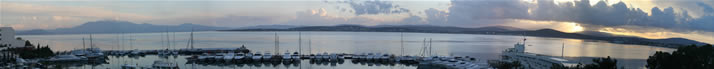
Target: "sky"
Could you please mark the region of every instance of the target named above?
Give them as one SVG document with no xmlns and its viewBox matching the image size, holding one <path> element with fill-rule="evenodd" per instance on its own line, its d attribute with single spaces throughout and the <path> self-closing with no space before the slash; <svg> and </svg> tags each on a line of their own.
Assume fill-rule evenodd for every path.
<svg viewBox="0 0 714 69">
<path fill-rule="evenodd" d="M 0 26 L 11 27 L 20 30 L 67 28 L 80 25 L 87 22 L 106 20 L 116 20 L 163 25 L 177 25 L 187 23 L 224 27 L 240 27 L 260 25 L 292 25 L 315 26 L 350 24 L 373 26 L 378 25 L 428 25 L 470 27 L 499 26 L 510 26 L 527 29 L 537 29 L 550 28 L 566 32 L 596 31 L 620 35 L 635 36 L 658 39 L 665 38 L 686 38 L 714 44 L 714 1 L 708 0 L 569 0 L 0 0 Z"/>
</svg>

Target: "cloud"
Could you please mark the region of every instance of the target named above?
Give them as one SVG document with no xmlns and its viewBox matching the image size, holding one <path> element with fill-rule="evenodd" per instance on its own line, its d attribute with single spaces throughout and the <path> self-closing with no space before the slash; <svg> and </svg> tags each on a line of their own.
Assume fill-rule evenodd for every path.
<svg viewBox="0 0 714 69">
<path fill-rule="evenodd" d="M 384 14 L 389 14 L 404 13 L 408 13 L 409 11 L 409 10 L 405 8 L 401 8 L 399 5 L 395 5 L 390 1 L 386 1 L 372 0 L 360 1 L 351 0 L 347 1 L 341 1 L 336 3 L 341 3 L 349 5 L 352 8 L 350 12 L 354 11 L 354 14 L 357 15 L 365 15 Z"/>
<path fill-rule="evenodd" d="M 705 15 L 700 18 L 692 18 L 686 9 L 676 13 L 675 8 L 669 7 L 663 8 L 655 7 L 648 13 L 638 8 L 630 8 L 623 2 L 619 2 L 610 5 L 603 1 L 599 1 L 592 6 L 588 0 L 575 1 L 573 2 L 565 2 L 557 4 L 551 0 L 537 0 L 537 3 L 526 2 L 521 0 L 501 0 L 497 1 L 489 0 L 453 0 L 452 5 L 448 10 L 448 17 L 440 20 L 446 20 L 447 24 L 445 25 L 470 25 L 475 26 L 500 24 L 513 22 L 513 19 L 520 20 L 562 21 L 579 23 L 591 30 L 597 30 L 603 27 L 628 26 L 639 26 L 657 28 L 667 28 L 676 31 L 714 31 L 714 27 L 705 27 L 708 26 L 714 26 L 714 16 Z M 437 10 L 429 9 L 424 11 L 427 15 L 427 20 L 431 23 L 438 23 L 440 19 L 433 14 L 442 13 Z M 708 3 L 700 3 L 699 6 L 706 9 L 711 8 Z"/>
<path fill-rule="evenodd" d="M 452 5 L 449 9 L 447 20 L 447 24 L 456 25 L 477 25 L 482 24 L 499 23 L 503 23 L 501 20 L 526 18 L 528 15 L 528 8 L 527 3 L 521 0 L 477 0 L 470 1 L 460 0 L 453 0 L 451 5 Z M 435 20 L 430 20 L 433 21 Z"/>
<path fill-rule="evenodd" d="M 298 25 L 330 25 L 349 24 L 369 25 L 376 25 L 381 23 L 379 22 L 383 22 L 383 20 L 370 18 L 368 17 L 362 17 L 358 16 L 354 17 L 341 17 L 330 15 L 328 15 L 326 10 L 323 8 L 319 8 L 321 9 L 314 9 L 305 11 L 297 12 L 295 18 L 295 19 L 290 20 L 283 23 L 281 24 Z"/>
<path fill-rule="evenodd" d="M 433 8 L 431 8 L 424 11 L 424 12 L 426 15 L 426 19 L 427 17 L 426 21 L 429 23 L 439 24 L 444 23 L 448 20 L 445 19 L 448 17 L 448 13 L 446 11 Z"/>
<path fill-rule="evenodd" d="M 52 29 L 56 28 L 69 27 L 73 25 L 78 25 L 84 22 L 96 20 L 112 19 L 113 20 L 133 20 L 131 21 L 140 20 L 145 20 L 152 19 L 152 16 L 147 16 L 139 14 L 116 12 L 110 10 L 106 10 L 101 8 L 87 7 L 54 6 L 34 4 L 30 4 L 9 2 L 0 2 L 2 10 L 0 10 L 2 13 L 0 21 L 2 21 L 4 26 L 9 26 L 13 27 L 18 30 L 39 29 Z"/>
</svg>

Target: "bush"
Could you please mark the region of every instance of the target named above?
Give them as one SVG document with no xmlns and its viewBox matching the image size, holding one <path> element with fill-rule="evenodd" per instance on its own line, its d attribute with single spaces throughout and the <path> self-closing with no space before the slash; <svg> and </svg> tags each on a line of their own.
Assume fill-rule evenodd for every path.
<svg viewBox="0 0 714 69">
<path fill-rule="evenodd" d="M 705 45 L 701 46 L 691 45 L 690 46 L 686 46 L 677 48 L 677 50 L 671 53 L 658 51 L 647 59 L 647 67 L 651 69 L 714 69 L 714 48 L 712 48 L 712 45 Z"/>
</svg>

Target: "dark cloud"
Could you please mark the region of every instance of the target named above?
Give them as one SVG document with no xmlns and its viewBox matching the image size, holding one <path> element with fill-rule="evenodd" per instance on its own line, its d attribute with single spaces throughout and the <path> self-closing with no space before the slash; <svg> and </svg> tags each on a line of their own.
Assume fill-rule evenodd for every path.
<svg viewBox="0 0 714 69">
<path fill-rule="evenodd" d="M 474 0 L 472 1 L 458 0 L 451 1 L 452 5 L 449 9 L 449 13 L 447 21 L 448 24 L 465 24 L 484 23 L 488 22 L 479 22 L 482 20 L 486 20 L 507 19 L 517 19 L 524 18 L 528 17 L 528 11 L 527 13 L 528 8 L 527 3 L 520 0 Z"/>
<path fill-rule="evenodd" d="M 379 14 L 385 14 L 404 13 L 408 13 L 409 11 L 408 9 L 404 8 L 402 8 L 398 5 L 391 4 L 393 3 L 389 1 L 370 0 L 364 1 L 360 1 L 350 0 L 348 1 L 339 1 L 336 3 L 340 3 L 347 4 L 351 7 L 354 12 L 355 15 L 360 15 Z"/>
<path fill-rule="evenodd" d="M 709 5 L 704 3 L 698 2 L 700 3 L 695 3 L 700 7 L 702 7 L 702 11 L 709 13 L 714 13 L 714 8 L 711 8 L 713 7 Z"/>
<path fill-rule="evenodd" d="M 583 24 L 586 26 L 599 27 L 632 26 L 637 26 L 672 29 L 677 30 L 695 30 L 714 31 L 714 27 L 706 27 L 709 26 L 714 26 L 714 16 L 708 15 L 704 15 L 700 18 L 692 18 L 687 11 L 682 11 L 678 13 L 672 7 L 660 8 L 656 7 L 652 8 L 650 14 L 638 8 L 630 8 L 625 3 L 620 2 L 610 5 L 603 1 L 599 1 L 594 5 L 590 5 L 590 1 L 585 0 L 556 4 L 551 0 L 538 0 L 537 3 L 527 3 L 521 0 L 500 0 L 496 1 L 490 0 L 453 0 L 452 5 L 449 9 L 448 18 L 444 19 L 448 21 L 446 23 L 463 25 L 468 24 L 486 24 L 498 23 L 498 21 L 494 21 L 492 20 L 515 19 L 537 20 L 550 21 L 562 21 L 575 22 Z M 701 5 L 705 11 L 712 9 L 708 4 L 701 3 Z M 428 21 L 438 21 L 436 20 L 431 20 L 430 12 L 426 12 Z M 483 20 L 491 20 L 491 23 L 487 21 L 483 23 Z M 433 11 L 431 8 L 425 11 Z M 589 28 L 593 30 L 598 28 Z"/>
</svg>

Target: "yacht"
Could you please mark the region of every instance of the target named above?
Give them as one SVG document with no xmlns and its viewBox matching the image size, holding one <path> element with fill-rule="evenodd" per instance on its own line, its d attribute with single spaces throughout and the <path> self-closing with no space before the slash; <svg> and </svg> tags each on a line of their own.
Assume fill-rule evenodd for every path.
<svg viewBox="0 0 714 69">
<path fill-rule="evenodd" d="M 262 61 L 270 61 L 273 57 L 274 56 L 270 53 L 264 53 L 262 57 Z"/>
<path fill-rule="evenodd" d="M 238 62 L 242 62 L 242 59 L 243 61 L 246 56 L 245 53 L 239 53 L 237 54 L 233 57 L 234 62 L 235 61 Z"/>
<path fill-rule="evenodd" d="M 138 66 L 135 65 L 125 64 L 121 66 L 121 69 L 139 69 Z"/>
<path fill-rule="evenodd" d="M 301 59 L 301 57 L 299 53 L 297 52 L 296 52 L 292 54 L 291 57 L 293 60 L 294 61 L 300 61 Z"/>
<path fill-rule="evenodd" d="M 282 57 L 282 61 L 285 62 L 290 62 L 292 59 L 291 55 L 289 54 L 291 53 L 287 53 L 287 52 L 283 54 Z"/>
<path fill-rule="evenodd" d="M 207 61 L 209 56 L 211 56 L 207 53 L 203 53 L 202 55 L 196 57 L 195 59 L 201 61 Z"/>
<path fill-rule="evenodd" d="M 60 55 L 53 57 L 48 60 L 49 61 L 78 61 L 83 60 L 83 58 L 72 55 Z"/>
<path fill-rule="evenodd" d="M 320 55 L 321 59 L 322 60 L 328 61 L 329 59 L 329 54 L 326 52 L 325 51 L 322 55 L 321 57 Z"/>
<path fill-rule="evenodd" d="M 170 63 L 171 62 L 159 61 L 154 61 L 154 63 L 152 65 L 153 68 L 162 69 L 179 69 L 179 68 L 178 64 Z"/>
<path fill-rule="evenodd" d="M 337 54 L 332 53 L 332 54 L 329 55 L 329 61 L 334 62 L 338 61 L 339 58 Z"/>
<path fill-rule="evenodd" d="M 212 60 L 217 61 L 222 61 L 225 54 L 226 53 L 217 53 L 213 56 L 211 57 L 215 58 Z"/>
<path fill-rule="evenodd" d="M 526 69 L 543 69 L 552 67 L 553 64 L 560 64 L 564 66 L 572 66 L 577 65 L 577 63 L 572 61 L 569 61 L 565 59 L 558 57 L 547 56 L 543 55 L 525 52 L 526 47 L 525 40 L 524 38 L 523 43 L 520 42 L 515 44 L 514 43 L 514 48 L 509 48 L 507 49 L 502 52 L 502 61 L 507 62 L 520 61 L 522 65 L 524 65 Z"/>
<path fill-rule="evenodd" d="M 231 52 L 228 53 L 225 53 L 222 57 L 224 58 L 222 60 L 226 62 L 228 62 L 232 61 L 235 56 L 234 57 L 235 53 Z"/>
<path fill-rule="evenodd" d="M 261 61 L 262 57 L 263 58 L 262 54 L 259 53 L 261 52 L 259 52 L 255 53 L 254 55 L 252 55 L 251 59 L 254 61 Z"/>
</svg>

